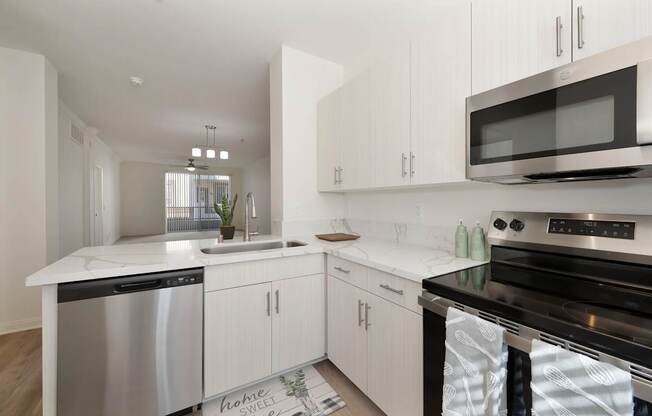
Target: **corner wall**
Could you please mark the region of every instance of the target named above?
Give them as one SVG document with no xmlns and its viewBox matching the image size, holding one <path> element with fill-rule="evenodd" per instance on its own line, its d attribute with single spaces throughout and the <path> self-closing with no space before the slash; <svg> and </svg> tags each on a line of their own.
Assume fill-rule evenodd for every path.
<svg viewBox="0 0 652 416">
<path fill-rule="evenodd" d="M 343 81 L 343 67 L 332 62 L 283 45 L 270 64 L 270 106 L 271 210 L 272 232 L 276 234 L 283 234 L 283 224 L 300 221 L 329 219 L 335 217 L 342 217 L 345 211 L 345 199 L 343 195 L 319 193 L 317 189 L 317 101 L 340 86 Z"/>
<path fill-rule="evenodd" d="M 0 47 L 0 230 L 0 325 L 0 334 L 40 326 L 40 289 L 25 287 L 25 277 L 59 257 L 57 204 L 58 168 L 56 147 L 57 129 L 57 72 L 47 60 L 41 55 Z"/>
<path fill-rule="evenodd" d="M 270 157 L 264 157 L 253 162 L 242 168 L 243 179 L 242 182 L 242 198 L 249 192 L 253 192 L 255 198 L 257 214 L 257 219 L 252 220 L 252 230 L 255 231 L 257 227 L 260 234 L 270 234 L 271 230 L 270 201 L 271 195 L 270 172 Z M 246 199 L 242 199 L 243 204 Z"/>
</svg>

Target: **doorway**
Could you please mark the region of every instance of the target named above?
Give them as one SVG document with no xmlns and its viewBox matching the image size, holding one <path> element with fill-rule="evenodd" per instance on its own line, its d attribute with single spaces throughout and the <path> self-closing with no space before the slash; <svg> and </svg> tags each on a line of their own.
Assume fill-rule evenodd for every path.
<svg viewBox="0 0 652 416">
<path fill-rule="evenodd" d="M 93 173 L 93 213 L 94 217 L 93 222 L 93 246 L 100 246 L 104 244 L 103 235 L 103 213 L 104 209 L 103 186 L 103 168 L 95 165 Z"/>
</svg>

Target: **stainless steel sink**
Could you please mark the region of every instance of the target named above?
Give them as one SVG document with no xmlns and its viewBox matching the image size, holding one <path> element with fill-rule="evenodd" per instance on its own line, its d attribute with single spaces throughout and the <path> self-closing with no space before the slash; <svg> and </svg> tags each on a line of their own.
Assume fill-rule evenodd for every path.
<svg viewBox="0 0 652 416">
<path fill-rule="evenodd" d="M 269 250 L 275 249 L 297 247 L 306 246 L 307 243 L 296 241 L 276 241 L 266 242 L 262 241 L 262 242 L 243 244 L 227 244 L 201 249 L 202 252 L 206 254 L 224 254 L 244 252 L 254 251 Z"/>
</svg>

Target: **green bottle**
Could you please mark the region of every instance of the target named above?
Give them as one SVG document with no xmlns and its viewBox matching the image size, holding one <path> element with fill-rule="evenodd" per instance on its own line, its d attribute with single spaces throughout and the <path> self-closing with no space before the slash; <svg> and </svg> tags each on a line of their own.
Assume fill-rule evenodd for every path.
<svg viewBox="0 0 652 416">
<path fill-rule="evenodd" d="M 476 225 L 473 229 L 471 235 L 471 259 L 478 261 L 485 261 L 486 254 L 485 251 L 485 238 L 484 231 L 479 222 L 476 222 Z"/>
<path fill-rule="evenodd" d="M 456 257 L 464 258 L 468 258 L 468 234 L 467 229 L 463 223 L 463 219 L 460 219 L 459 224 L 456 231 L 455 238 L 455 253 Z"/>
</svg>

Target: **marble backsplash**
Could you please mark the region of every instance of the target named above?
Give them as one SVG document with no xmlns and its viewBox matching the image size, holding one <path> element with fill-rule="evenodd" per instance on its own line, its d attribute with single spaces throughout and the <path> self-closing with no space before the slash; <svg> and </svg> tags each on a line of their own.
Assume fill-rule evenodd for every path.
<svg viewBox="0 0 652 416">
<path fill-rule="evenodd" d="M 452 253 L 454 249 L 454 240 L 455 226 L 446 227 L 417 224 L 382 222 L 348 218 L 339 218 L 335 219 L 311 220 L 291 221 L 283 222 L 282 235 L 286 237 L 312 235 L 322 233 L 341 232 L 357 234 L 366 237 L 391 242 L 398 244 L 417 245 Z"/>
</svg>

